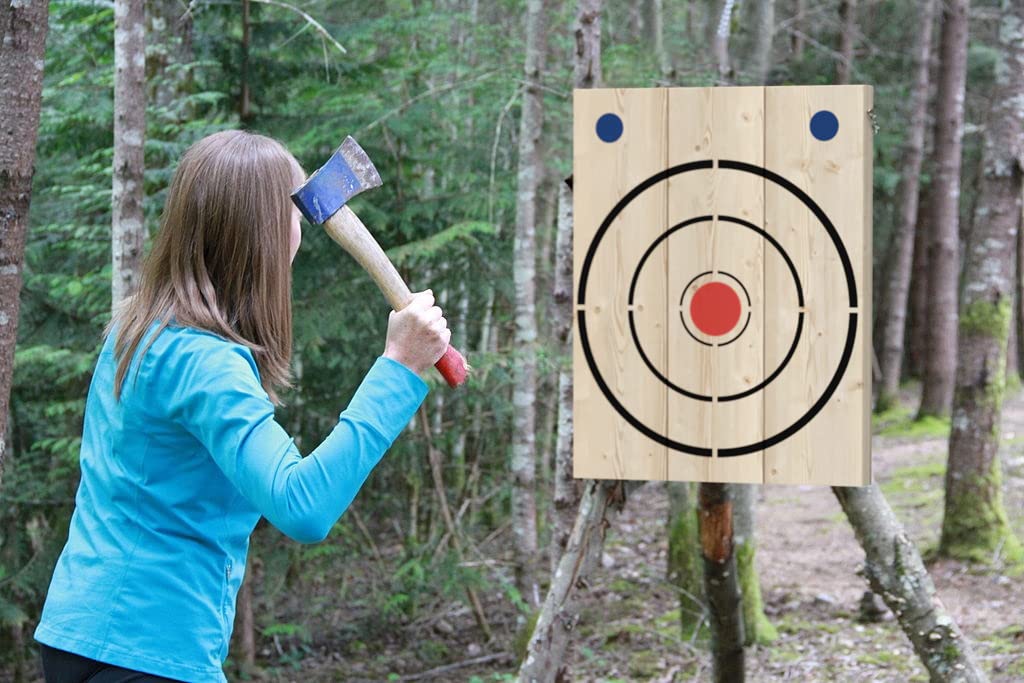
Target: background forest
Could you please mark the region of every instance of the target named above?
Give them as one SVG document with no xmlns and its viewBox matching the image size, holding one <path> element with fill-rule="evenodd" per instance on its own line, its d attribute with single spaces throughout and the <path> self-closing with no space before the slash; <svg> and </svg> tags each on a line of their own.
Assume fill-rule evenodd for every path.
<svg viewBox="0 0 1024 683">
<path fill-rule="evenodd" d="M 17 324 L 0 484 L 0 680 L 42 680 L 32 633 L 73 511 L 86 395 L 112 305 L 142 253 L 112 261 L 112 245 L 129 244 L 135 214 L 148 251 L 176 162 L 191 143 L 218 129 L 244 128 L 279 138 L 311 173 L 351 134 L 379 168 L 384 185 L 351 203 L 415 291 L 431 287 L 475 373 L 458 391 L 430 372 L 430 396 L 323 544 L 299 545 L 262 519 L 253 536 L 226 671 L 230 680 L 520 680 L 551 680 L 560 667 L 574 680 L 743 680 L 836 680 L 1024 680 L 1024 550 L 1024 402 L 1021 396 L 1021 168 L 1024 122 L 1024 14 L 1018 0 L 650 0 L 631 2 L 532 0 L 310 0 L 156 0 L 131 4 L 144 24 L 144 100 L 115 97 L 115 5 L 107 0 L 52 0 L 35 5 L 35 21 L 48 23 L 29 214 L 3 218 L 5 249 L 24 230 L 24 258 L 10 262 L 22 280 L 2 311 Z M 874 87 L 875 494 L 871 499 L 818 487 L 719 487 L 737 506 L 736 552 L 743 602 L 740 622 L 715 615 L 716 596 L 705 591 L 699 531 L 705 486 L 652 482 L 639 487 L 567 480 L 571 445 L 571 197 L 563 182 L 572 171 L 572 88 L 764 84 L 868 84 Z M 320 229 L 305 222 L 293 270 L 295 388 L 276 415 L 305 455 L 319 444 L 384 346 L 389 307 L 370 277 Z M 933 583 L 941 606 L 921 617 L 919 636 L 893 608 L 900 576 L 911 576 L 921 605 Z M 0 54 L 0 120 L 28 86 L 6 47 Z M 567 544 L 587 580 L 561 587 L 551 578 Z M 600 539 L 580 546 L 570 532 L 578 513 Z M 539 643 L 554 615 L 572 615 L 574 627 Z M 18 176 L 11 156 L 0 156 L 4 199 Z M 0 7 L 3 31 L 32 2 Z M 35 132 L 3 123 L 12 150 Z M 729 642 L 740 649 L 740 671 L 722 669 Z M 559 613 L 544 604 L 550 589 L 566 597 Z M 126 132 L 138 132 L 144 157 L 132 155 Z M 137 193 L 123 181 L 142 173 Z"/>
</svg>

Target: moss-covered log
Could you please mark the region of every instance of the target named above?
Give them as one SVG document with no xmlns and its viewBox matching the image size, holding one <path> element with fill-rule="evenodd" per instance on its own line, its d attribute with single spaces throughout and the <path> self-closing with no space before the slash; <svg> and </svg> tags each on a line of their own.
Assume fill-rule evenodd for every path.
<svg viewBox="0 0 1024 683">
<path fill-rule="evenodd" d="M 864 575 L 873 591 L 881 596 L 893 613 L 934 682 L 979 683 L 988 679 L 976 661 L 971 645 L 947 611 L 938 595 L 917 549 L 908 537 L 876 484 L 863 487 L 833 487 L 834 492 L 848 518 L 865 553 Z"/>
</svg>

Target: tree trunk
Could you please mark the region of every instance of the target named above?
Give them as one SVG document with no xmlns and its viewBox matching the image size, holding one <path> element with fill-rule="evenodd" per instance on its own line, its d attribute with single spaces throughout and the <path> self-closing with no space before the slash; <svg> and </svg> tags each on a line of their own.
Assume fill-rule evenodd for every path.
<svg viewBox="0 0 1024 683">
<path fill-rule="evenodd" d="M 729 50 L 729 40 L 731 29 L 732 12 L 735 6 L 735 0 L 724 0 L 720 14 L 716 17 L 716 21 L 712 44 L 712 52 L 716 61 L 720 81 L 731 82 L 733 77 L 733 69 L 730 63 Z"/>
<path fill-rule="evenodd" d="M 733 546 L 732 503 L 729 485 L 705 482 L 699 485 L 699 502 L 700 534 L 704 572 L 704 590 L 708 600 L 714 680 L 719 683 L 742 683 L 745 673 L 743 644 L 745 640 L 743 606 L 737 574 L 737 565 Z"/>
<path fill-rule="evenodd" d="M 43 77 L 44 52 L 48 21 L 48 0 L 26 0 L 22 2 L 0 2 L 0 126 L 0 136 L 4 141 L 0 146 L 0 484 L 2 480 L 14 357 L 19 316 L 25 243 L 34 169 Z"/>
<path fill-rule="evenodd" d="M 115 50 L 113 183 L 112 194 L 112 309 L 137 290 L 141 273 L 145 235 L 143 207 L 144 192 L 143 173 L 144 168 L 143 149 L 145 134 L 145 32 L 142 0 L 115 0 L 115 20 L 114 43 Z"/>
<path fill-rule="evenodd" d="M 955 378 L 958 306 L 958 236 L 961 152 L 968 31 L 968 0 L 951 0 L 943 5 L 936 117 L 935 158 L 929 248 L 928 306 L 926 372 L 918 418 L 927 415 L 947 416 L 950 412 Z"/>
<path fill-rule="evenodd" d="M 665 16 L 663 0 L 652 0 L 652 35 L 654 39 L 654 47 L 661 73 L 661 86 L 674 86 L 677 74 L 672 56 L 666 48 L 664 42 L 664 32 Z"/>
<path fill-rule="evenodd" d="M 668 545 L 666 579 L 679 590 L 679 602 L 681 637 L 688 640 L 701 622 L 704 616 L 706 600 L 703 583 L 703 567 L 699 559 L 700 555 L 699 517 L 697 507 L 696 488 L 691 482 L 667 481 L 665 485 L 669 500 L 668 531 Z"/>
<path fill-rule="evenodd" d="M 573 426 L 572 399 L 573 380 L 571 356 L 572 348 L 573 277 L 572 230 L 572 192 L 566 183 L 562 182 L 559 186 L 558 230 L 556 252 L 556 264 L 553 297 L 555 306 L 552 321 L 554 342 L 557 348 L 569 351 L 567 362 L 560 364 L 558 376 L 558 419 L 551 523 L 552 527 L 550 553 L 553 576 L 564 550 L 572 527 L 574 516 L 573 511 L 579 505 L 580 487 L 572 472 Z"/>
<path fill-rule="evenodd" d="M 242 23 L 241 62 L 239 110 L 239 117 L 241 122 L 246 123 L 250 121 L 252 116 L 251 111 L 249 52 L 251 39 L 250 0 L 242 0 Z"/>
<path fill-rule="evenodd" d="M 928 242 L 930 237 L 933 211 L 931 185 L 920 187 L 917 219 L 914 231 L 914 244 L 908 312 L 909 318 L 904 342 L 907 348 L 908 374 L 923 380 L 925 371 L 928 337 L 927 327 L 929 302 L 928 297 L 928 283 L 930 270 L 928 260 Z"/>
<path fill-rule="evenodd" d="M 793 59 L 798 61 L 803 58 L 804 42 L 804 30 L 805 6 L 806 0 L 795 0 L 795 13 L 793 21 L 790 42 L 791 51 Z"/>
<path fill-rule="evenodd" d="M 980 194 L 969 249 L 965 250 L 965 282 L 962 313 L 959 319 L 959 343 L 948 462 L 945 481 L 945 505 L 939 554 L 987 564 L 1000 556 L 1014 562 L 1024 561 L 1024 549 L 1008 524 L 1002 500 L 999 449 L 1001 441 L 1001 412 L 1005 383 L 1006 350 L 1015 282 L 1016 233 L 1021 214 L 1024 150 L 1024 7 L 1016 0 L 1003 0 L 999 30 L 1000 47 L 990 119 L 984 131 L 983 171 L 980 180 Z"/>
<path fill-rule="evenodd" d="M 568 680 L 568 667 L 565 657 L 570 638 L 580 619 L 577 589 L 585 589 L 593 584 L 595 571 L 599 567 L 607 528 L 612 524 L 608 516 L 621 511 L 630 493 L 643 483 L 634 481 L 599 480 L 586 480 L 576 517 L 564 552 L 560 559 L 519 669 L 519 683 L 545 683 Z"/>
<path fill-rule="evenodd" d="M 733 503 L 733 526 L 734 536 L 732 540 L 735 551 L 738 579 L 740 585 L 744 624 L 744 645 L 771 643 L 777 638 L 778 633 L 765 614 L 756 562 L 756 547 L 755 524 L 757 495 L 762 485 L 754 484 L 733 483 L 724 485 L 729 488 Z"/>
<path fill-rule="evenodd" d="M 1021 357 L 1022 351 L 1021 347 L 1024 343 L 1024 213 L 1022 213 L 1021 220 L 1018 224 L 1017 241 L 1017 274 L 1016 285 L 1017 291 L 1016 308 L 1016 320 L 1015 329 L 1018 341 L 1016 358 L 1018 367 L 1018 374 L 1020 374 Z"/>
<path fill-rule="evenodd" d="M 600 19 L 602 4 L 602 0 L 579 0 L 575 29 L 574 88 L 587 88 L 602 87 L 602 77 L 600 43 L 601 28 Z"/>
<path fill-rule="evenodd" d="M 512 501 L 512 525 L 516 543 L 516 585 L 525 601 L 536 608 L 540 601 L 536 572 L 537 534 L 535 476 L 536 469 L 535 422 L 537 334 L 535 312 L 535 268 L 536 252 L 535 235 L 537 186 L 540 168 L 538 150 L 543 120 L 542 93 L 540 83 L 546 46 L 546 16 L 544 0 L 529 0 L 527 7 L 526 28 L 525 84 L 522 95 L 522 112 L 520 124 L 514 257 L 515 300 L 515 350 L 519 360 L 515 363 L 513 395 L 515 409 L 511 472 L 513 478 Z"/>
<path fill-rule="evenodd" d="M 849 84 L 852 75 L 854 55 L 854 34 L 857 30 L 856 19 L 856 0 L 840 0 L 839 9 L 840 26 L 839 47 L 839 58 L 836 65 L 835 84 Z"/>
<path fill-rule="evenodd" d="M 763 84 L 767 82 L 767 78 L 772 64 L 772 45 L 774 37 L 775 11 L 775 0 L 757 0 L 757 27 L 754 64 L 756 72 L 757 83 Z"/>
<path fill-rule="evenodd" d="M 882 381 L 879 389 L 878 410 L 883 410 L 893 403 L 898 393 L 902 369 L 907 309 L 915 240 L 914 228 L 917 224 L 919 184 L 927 125 L 927 108 L 929 89 L 929 61 L 935 0 L 922 0 L 915 67 L 915 78 L 912 90 L 910 118 L 903 158 L 903 165 L 898 194 L 898 221 L 888 254 L 885 268 L 886 288 L 883 293 L 884 298 L 878 318 L 880 333 L 876 339 L 876 348 L 881 350 Z"/>
<path fill-rule="evenodd" d="M 971 645 L 946 610 L 916 548 L 908 537 L 876 484 L 862 487 L 833 487 L 833 491 L 840 503 L 865 553 L 863 574 L 874 592 L 881 596 L 894 615 L 931 677 L 932 681 L 955 681 L 961 683 L 986 682 L 987 677 L 976 661 Z"/>
<path fill-rule="evenodd" d="M 255 654 L 256 649 L 255 642 L 253 602 L 254 561 L 253 541 L 255 534 L 250 537 L 250 545 L 247 557 L 247 567 L 243 582 L 239 589 L 233 631 L 235 635 L 234 639 L 237 647 L 234 651 L 234 659 L 237 669 L 244 679 L 249 679 L 254 675 L 256 665 Z"/>
<path fill-rule="evenodd" d="M 554 477 L 551 544 L 550 549 L 552 572 L 556 568 L 564 551 L 573 523 L 573 511 L 578 507 L 582 493 L 582 483 L 572 477 L 573 428 L 572 318 L 574 314 L 573 271 L 573 205 L 571 187 L 565 182 L 559 182 L 555 277 L 554 281 L 552 325 L 554 343 L 568 356 L 569 362 L 560 366 L 558 382 L 558 427 Z M 602 87 L 600 41 L 602 0 L 579 0 L 575 21 L 574 87 L 581 88 Z"/>
<path fill-rule="evenodd" d="M 1019 314 L 1018 290 L 1016 286 L 1017 277 L 1015 272 L 1014 283 L 1012 290 L 1011 315 L 1009 323 L 1008 339 L 1006 355 L 1006 375 L 1008 382 L 1011 377 L 1019 377 L 1019 366 L 1018 361 L 1019 353 L 1018 336 L 1019 322 L 1018 318 Z M 1014 262 L 1016 266 L 1018 256 L 1014 248 Z"/>
<path fill-rule="evenodd" d="M 152 0 L 146 4 L 147 37 L 146 68 L 147 97 L 156 108 L 169 110 L 173 119 L 180 122 L 193 119 L 193 112 L 182 108 L 183 96 L 191 90 L 192 80 L 192 71 L 184 67 L 193 61 L 192 41 L 193 25 L 191 14 L 186 13 L 186 7 L 178 0 Z"/>
</svg>

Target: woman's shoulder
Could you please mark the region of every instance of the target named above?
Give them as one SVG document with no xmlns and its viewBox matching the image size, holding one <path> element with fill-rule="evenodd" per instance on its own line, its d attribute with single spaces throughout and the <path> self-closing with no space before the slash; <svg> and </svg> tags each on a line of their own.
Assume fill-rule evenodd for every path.
<svg viewBox="0 0 1024 683">
<path fill-rule="evenodd" d="M 251 350 L 248 346 L 227 338 L 212 331 L 191 326 L 179 325 L 172 318 L 154 340 L 151 349 L 154 374 L 167 379 L 196 372 L 219 374 L 244 371 L 246 365 L 258 375 L 258 368 Z M 161 321 L 156 319 L 151 325 L 148 335 L 160 325 Z M 171 369 L 171 373 L 161 373 L 160 369 Z"/>
</svg>

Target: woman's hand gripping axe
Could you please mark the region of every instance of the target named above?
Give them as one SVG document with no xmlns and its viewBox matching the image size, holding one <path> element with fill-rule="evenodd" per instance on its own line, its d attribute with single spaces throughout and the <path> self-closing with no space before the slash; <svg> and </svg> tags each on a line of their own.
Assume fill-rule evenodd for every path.
<svg viewBox="0 0 1024 683">
<path fill-rule="evenodd" d="M 380 246 L 361 221 L 345 204 L 350 198 L 363 191 L 381 185 L 381 178 L 365 152 L 351 136 L 347 136 L 328 161 L 291 194 L 292 200 L 310 223 L 322 225 L 331 238 L 353 256 L 375 281 L 394 310 L 399 311 L 406 307 L 412 299 L 410 290 Z M 471 368 L 458 350 L 450 345 L 435 365 L 449 385 L 454 388 L 462 384 Z"/>
</svg>

